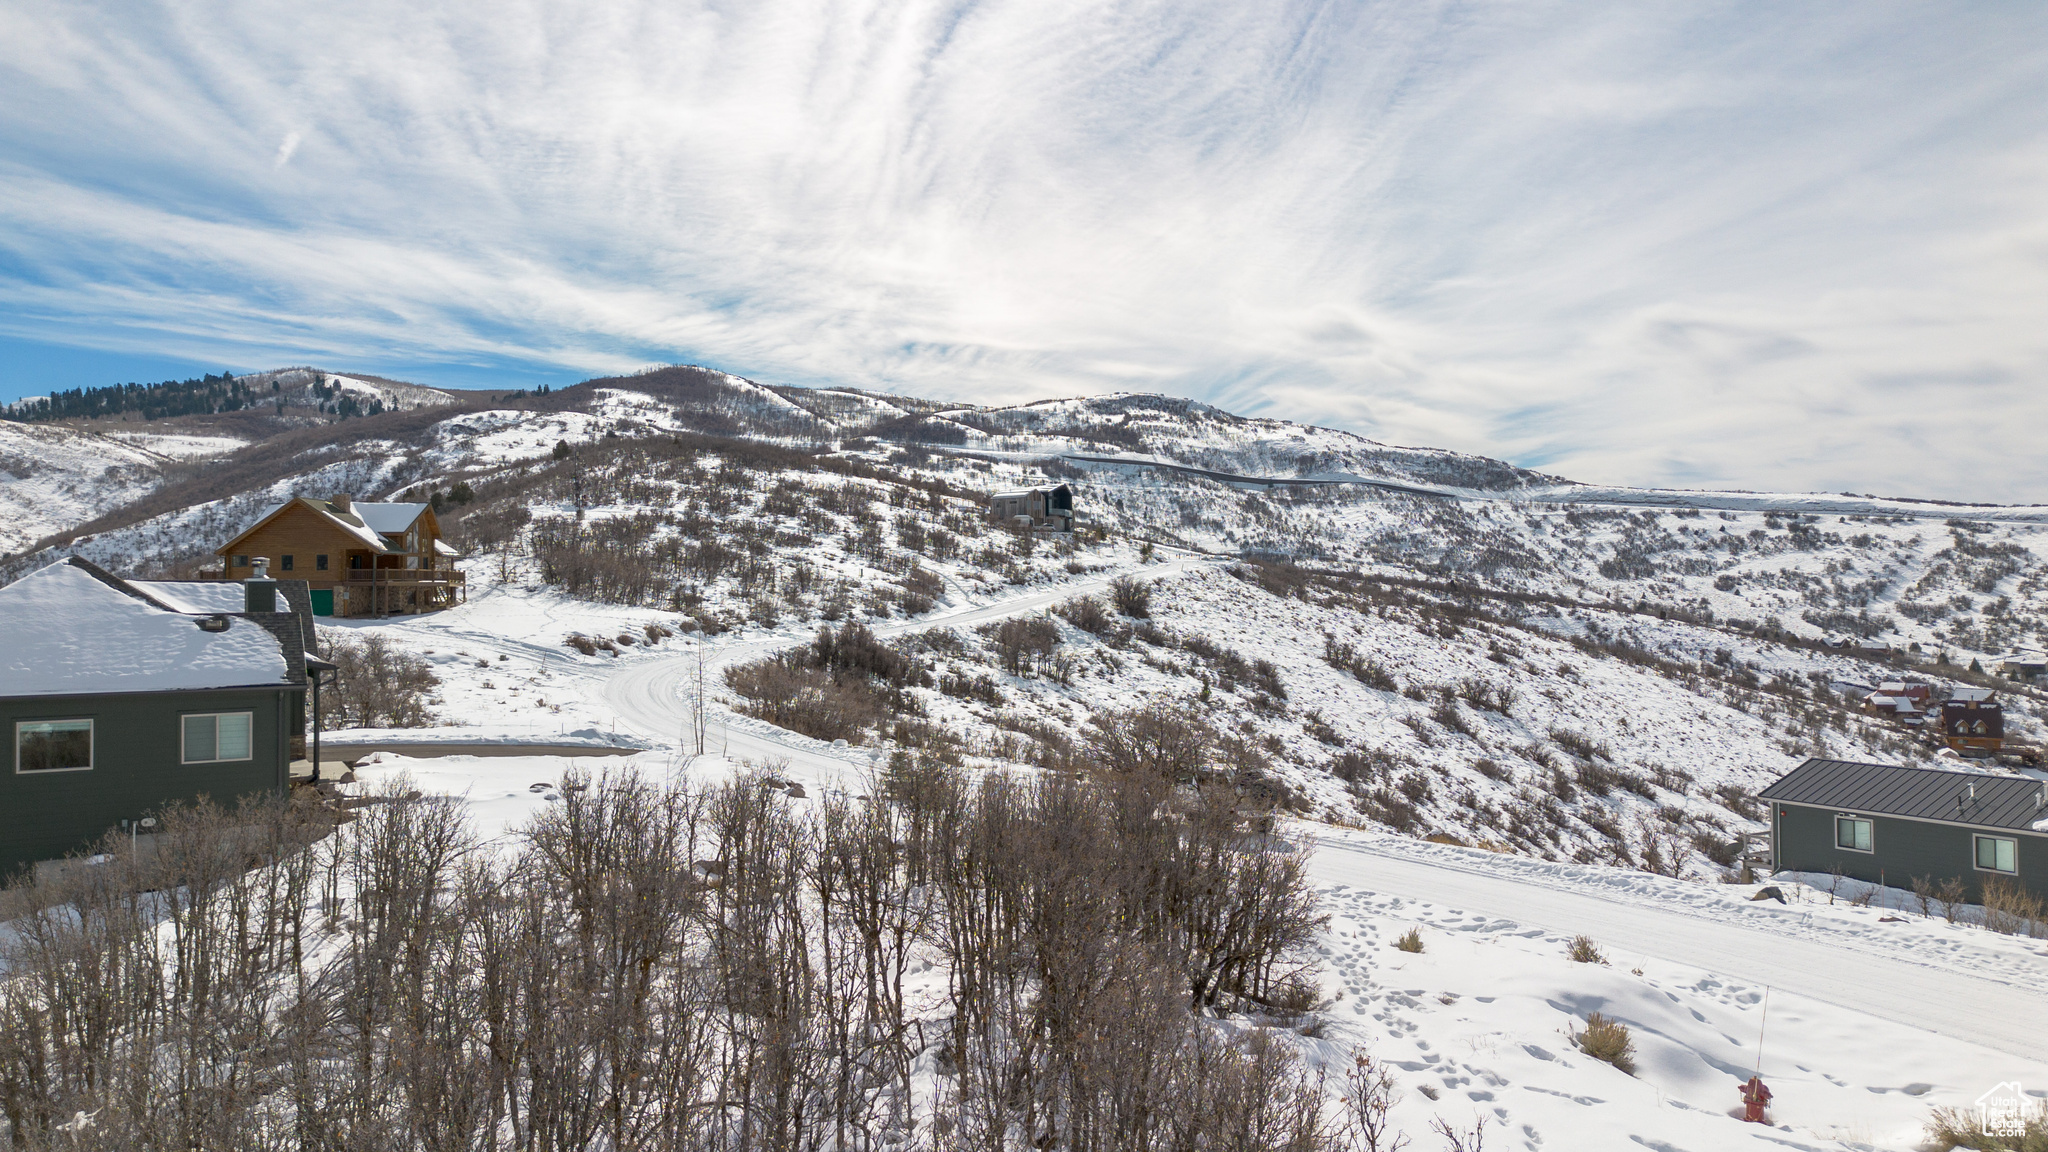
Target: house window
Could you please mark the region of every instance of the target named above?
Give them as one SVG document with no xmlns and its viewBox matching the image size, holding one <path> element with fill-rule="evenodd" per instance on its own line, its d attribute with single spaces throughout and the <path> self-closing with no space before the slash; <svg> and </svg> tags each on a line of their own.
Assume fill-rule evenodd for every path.
<svg viewBox="0 0 2048 1152">
<path fill-rule="evenodd" d="M 233 566 L 240 568 L 244 568 L 249 567 L 249 557 L 246 555 L 235 555 L 232 559 Z"/>
<path fill-rule="evenodd" d="M 182 719 L 182 762 L 188 764 L 248 760 L 252 758 L 251 749 L 252 713 L 187 714 Z"/>
<path fill-rule="evenodd" d="M 327 554 L 318 554 L 316 557 L 316 570 L 321 571 L 326 571 L 329 567 L 329 558 Z"/>
<path fill-rule="evenodd" d="M 2011 874 L 2016 872 L 2016 840 L 1982 835 L 1975 837 L 1975 866 L 1977 870 Z"/>
<path fill-rule="evenodd" d="M 1873 822 L 1868 819 L 1850 816 L 1838 816 L 1835 821 L 1836 827 L 1836 844 L 1838 848 L 1861 852 L 1873 852 Z"/>
<path fill-rule="evenodd" d="M 286 571 L 292 571 L 294 568 L 294 556 L 290 554 L 284 554 L 281 559 L 281 570 Z"/>
<path fill-rule="evenodd" d="M 93 721 L 89 719 L 16 722 L 16 772 L 21 773 L 90 770 L 93 766 Z"/>
</svg>

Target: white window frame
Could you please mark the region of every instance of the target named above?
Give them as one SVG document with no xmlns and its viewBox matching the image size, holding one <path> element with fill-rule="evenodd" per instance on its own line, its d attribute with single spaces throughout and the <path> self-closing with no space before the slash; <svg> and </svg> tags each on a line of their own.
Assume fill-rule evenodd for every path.
<svg viewBox="0 0 2048 1152">
<path fill-rule="evenodd" d="M 248 762 L 255 760 L 255 730 L 253 722 L 253 712 L 246 711 L 208 713 L 180 713 L 180 765 L 199 765 Z M 249 724 L 249 736 L 248 755 L 239 757 L 196 760 L 190 758 L 185 744 L 187 736 L 186 723 L 189 719 L 211 717 L 216 721 L 215 752 L 219 751 L 219 718 L 233 716 L 247 717 Z"/>
<path fill-rule="evenodd" d="M 88 717 L 52 717 L 17 721 L 14 726 L 14 738 L 13 755 L 15 775 L 45 775 L 94 770 L 97 752 L 95 719 Z M 86 766 L 67 768 L 24 769 L 21 765 L 21 740 L 23 727 L 30 725 L 84 722 L 87 726 L 89 754 Z"/>
<path fill-rule="evenodd" d="M 1874 818 L 1848 813 L 1835 814 L 1835 849 L 1843 851 L 1849 851 L 1867 854 L 1874 854 Z M 1841 826 L 1844 821 L 1860 822 L 1868 827 L 1870 848 L 1858 848 L 1843 844 Z"/>
<path fill-rule="evenodd" d="M 1973 868 L 1977 871 L 2000 875 L 2016 875 L 2018 870 L 2017 849 L 2017 838 L 1976 834 L 1973 835 L 1972 852 Z M 2010 845 L 2014 866 L 2011 870 L 1994 867 L 1986 868 L 1979 863 L 1979 845 L 1986 841 Z"/>
</svg>

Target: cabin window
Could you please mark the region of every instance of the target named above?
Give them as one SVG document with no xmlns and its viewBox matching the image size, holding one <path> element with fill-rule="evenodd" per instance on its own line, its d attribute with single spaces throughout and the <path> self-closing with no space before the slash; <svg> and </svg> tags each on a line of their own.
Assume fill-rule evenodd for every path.
<svg viewBox="0 0 2048 1152">
<path fill-rule="evenodd" d="M 235 555 L 232 559 L 233 566 L 240 568 L 244 568 L 249 567 L 249 557 L 246 555 Z"/>
<path fill-rule="evenodd" d="M 1977 870 L 2011 874 L 2016 872 L 2016 840 L 1982 835 L 1975 837 L 1975 866 Z"/>
<path fill-rule="evenodd" d="M 93 766 L 93 721 L 89 719 L 26 721 L 16 723 L 16 772 L 22 773 L 90 770 Z"/>
<path fill-rule="evenodd" d="M 1873 822 L 1868 819 L 1850 816 L 1838 816 L 1835 821 L 1836 827 L 1836 844 L 1838 848 L 1861 852 L 1873 852 Z"/>
<path fill-rule="evenodd" d="M 293 571 L 295 558 L 292 554 L 286 554 L 281 557 L 281 570 L 286 571 Z"/>
<path fill-rule="evenodd" d="M 316 570 L 321 571 L 326 571 L 329 567 L 329 558 L 327 554 L 318 554 L 316 557 Z"/>
<path fill-rule="evenodd" d="M 360 569 L 364 567 L 364 559 L 362 555 L 358 554 L 349 555 L 349 567 L 352 569 Z"/>
<path fill-rule="evenodd" d="M 182 762 L 188 764 L 248 760 L 252 758 L 251 747 L 252 713 L 187 714 L 182 719 Z"/>
</svg>

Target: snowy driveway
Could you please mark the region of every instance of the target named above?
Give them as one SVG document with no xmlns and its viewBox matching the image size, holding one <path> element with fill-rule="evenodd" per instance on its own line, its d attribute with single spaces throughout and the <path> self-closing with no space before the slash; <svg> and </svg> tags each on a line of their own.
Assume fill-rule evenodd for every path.
<svg viewBox="0 0 2048 1152">
<path fill-rule="evenodd" d="M 1747 902 L 1748 888 L 1673 880 L 1617 869 L 1560 864 L 1412 840 L 1385 834 L 1302 825 L 1297 829 L 1317 841 L 1308 869 L 1318 885 L 1388 893 L 1563 934 L 1586 934 L 1609 946 L 1673 961 L 2016 1055 L 2039 1058 L 2048 1030 L 2048 951 L 2042 943 L 1907 916 L 1887 924 L 1878 908 Z"/>
<path fill-rule="evenodd" d="M 621 668 L 606 680 L 603 696 L 622 724 L 654 739 L 694 750 L 694 741 L 686 740 L 698 672 L 698 657 L 694 653 L 657 660 L 642 660 Z M 762 763 L 780 761 L 827 772 L 865 769 L 871 762 L 871 749 L 839 749 L 715 706 L 707 708 L 708 751 Z M 875 626 L 875 634 L 885 637 L 943 627 L 966 627 L 1043 610 L 1069 598 L 1103 592 L 1118 576 L 1162 577 L 1220 561 L 1215 557 L 1188 555 L 1132 571 L 1121 571 L 1063 583 L 1049 589 L 968 605 L 949 612 Z M 793 645 L 790 639 L 776 638 L 735 644 L 706 654 L 703 673 L 707 697 L 715 694 L 723 668 L 761 658 Z"/>
</svg>

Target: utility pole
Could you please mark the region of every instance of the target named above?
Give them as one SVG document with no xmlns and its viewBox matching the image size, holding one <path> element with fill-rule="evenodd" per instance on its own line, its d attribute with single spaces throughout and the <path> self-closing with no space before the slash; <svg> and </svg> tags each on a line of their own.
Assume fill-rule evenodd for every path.
<svg viewBox="0 0 2048 1152">
<path fill-rule="evenodd" d="M 701 638 L 696 647 L 696 682 L 693 703 L 693 728 L 697 755 L 702 756 L 705 752 L 705 746 L 707 733 L 704 688 L 704 652 Z"/>
</svg>

